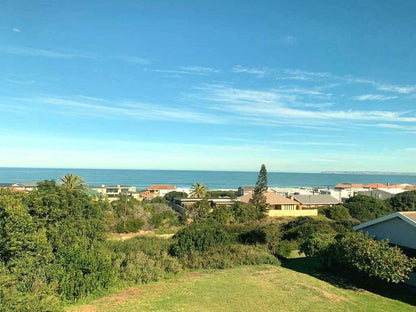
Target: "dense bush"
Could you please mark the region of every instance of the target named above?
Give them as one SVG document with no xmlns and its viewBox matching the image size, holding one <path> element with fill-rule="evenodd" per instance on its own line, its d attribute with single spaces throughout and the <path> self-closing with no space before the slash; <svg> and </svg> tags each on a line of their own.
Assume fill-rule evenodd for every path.
<svg viewBox="0 0 416 312">
<path fill-rule="evenodd" d="M 416 210 L 416 191 L 407 191 L 409 192 L 404 192 L 396 195 L 389 200 L 390 205 L 393 207 L 394 211 L 412 211 Z"/>
<path fill-rule="evenodd" d="M 269 253 L 266 247 L 260 246 L 247 246 L 239 244 L 227 244 L 225 245 L 215 246 L 208 249 L 207 251 L 199 253 L 193 253 L 180 259 L 185 267 L 196 269 L 220 269 L 229 268 L 240 265 L 252 265 L 269 264 L 278 265 L 279 263 L 278 259 Z"/>
<path fill-rule="evenodd" d="M 19 309 L 16 305 L 12 310 L 24 309 L 25 302 L 30 302 L 33 311 L 40 310 L 47 311 L 55 309 L 55 299 L 59 297 L 64 300 L 75 300 L 98 290 L 108 287 L 112 280 L 112 271 L 110 258 L 107 251 L 102 248 L 105 230 L 103 212 L 107 209 L 106 204 L 92 201 L 84 192 L 59 186 L 49 181 L 39 184 L 39 189 L 28 194 L 23 194 L 7 191 L 0 191 L 0 262 L 3 272 L 10 280 L 10 291 L 2 300 L 7 300 L 12 293 L 16 295 L 15 302 L 20 302 Z"/>
<path fill-rule="evenodd" d="M 226 225 L 226 224 L 230 224 L 234 223 L 234 217 L 232 208 L 229 206 L 221 206 L 219 207 L 214 207 L 211 212 L 210 217 L 218 222 L 218 223 Z"/>
<path fill-rule="evenodd" d="M 261 225 L 250 231 L 243 233 L 239 235 L 239 240 L 244 244 L 261 244 L 266 246 L 270 250 L 273 255 L 279 255 L 279 247 L 281 240 L 282 234 L 280 230 L 280 226 L 276 224 L 269 224 L 265 225 Z"/>
<path fill-rule="evenodd" d="M 107 247 L 112 253 L 112 264 L 116 277 L 120 281 L 128 281 L 136 283 L 146 283 L 150 281 L 155 281 L 180 271 L 182 267 L 177 258 L 169 255 L 169 251 L 170 241 L 164 239 L 153 237 L 136 237 L 129 240 L 121 242 L 115 241 L 111 242 L 107 242 Z"/>
<path fill-rule="evenodd" d="M 120 233 L 138 232 L 141 228 L 145 223 L 143 220 L 137 219 L 126 219 L 126 220 L 122 222 L 118 222 L 117 227 L 117 232 Z"/>
<path fill-rule="evenodd" d="M 40 282 L 33 291 L 29 291 L 21 290 L 22 283 L 15 275 L 10 273 L 4 266 L 0 266 L 0 312 L 56 312 L 63 311 L 58 297 L 52 288 L 50 289 Z"/>
<path fill-rule="evenodd" d="M 210 198 L 230 198 L 235 199 L 237 196 L 237 191 L 225 190 L 213 190 L 207 192 L 207 197 Z"/>
<path fill-rule="evenodd" d="M 375 199 L 369 196 L 363 195 L 357 195 L 350 198 L 343 204 L 348 209 L 351 216 L 359 221 L 364 222 L 386 215 L 392 213 L 393 209 L 388 201 L 381 200 Z"/>
<path fill-rule="evenodd" d="M 342 221 L 349 220 L 351 217 L 347 208 L 346 208 L 342 205 L 335 205 L 335 206 L 328 208 L 329 212 L 329 218 L 330 218 L 336 221 Z"/>
<path fill-rule="evenodd" d="M 111 207 L 107 212 L 106 218 L 109 231 L 115 231 L 121 233 L 136 232 L 141 229 L 146 230 L 156 229 L 166 225 L 167 227 L 179 225 L 178 215 L 170 207 L 165 204 L 165 200 L 161 197 L 157 200 L 149 202 L 141 202 L 132 198 L 122 195 L 120 199 L 111 203 Z"/>
<path fill-rule="evenodd" d="M 336 232 L 333 227 L 332 223 L 326 220 L 318 219 L 310 217 L 300 217 L 292 221 L 287 223 L 282 226 L 282 230 L 283 234 L 282 239 L 287 240 L 294 240 L 301 244 L 305 241 L 312 235 L 318 233 L 324 234 L 329 233 L 335 234 Z"/>
<path fill-rule="evenodd" d="M 220 224 L 212 220 L 206 220 L 200 223 L 193 223 L 187 227 L 179 231 L 174 237 L 176 241 L 172 245 L 170 249 L 170 253 L 175 256 L 181 256 L 189 254 L 195 251 L 206 251 L 211 247 L 229 242 L 229 235 Z"/>
<path fill-rule="evenodd" d="M 165 200 L 170 201 L 171 201 L 175 198 L 187 198 L 188 196 L 188 194 L 184 192 L 172 191 L 164 195 Z"/>
<path fill-rule="evenodd" d="M 237 202 L 232 208 L 233 216 L 236 223 L 246 223 L 255 221 L 260 220 L 263 216 L 263 212 L 259 210 L 256 206 L 239 202 Z"/>
<path fill-rule="evenodd" d="M 335 239 L 334 235 L 330 234 L 315 234 L 305 241 L 300 245 L 300 251 L 306 254 L 306 256 L 313 257 L 317 257 L 324 266 L 329 267 L 333 263 Z"/>
<path fill-rule="evenodd" d="M 385 241 L 377 241 L 366 234 L 359 232 L 351 232 L 335 237 L 328 235 L 313 236 L 309 240 L 302 244 L 301 249 L 309 256 L 317 256 L 326 265 L 340 265 L 349 269 L 352 269 L 365 274 L 388 282 L 398 283 L 403 281 L 408 278 L 408 274 L 412 271 L 416 264 L 415 259 L 410 259 L 397 247 L 392 247 Z"/>
<path fill-rule="evenodd" d="M 403 281 L 408 278 L 408 274 L 412 271 L 416 264 L 415 259 L 410 259 L 397 247 L 392 247 L 385 241 L 376 241 L 367 235 L 360 232 L 350 232 L 338 238 L 335 244 L 335 258 L 338 263 L 344 266 L 349 267 L 366 274 L 371 277 L 375 277 L 388 282 L 398 283 Z"/>
</svg>

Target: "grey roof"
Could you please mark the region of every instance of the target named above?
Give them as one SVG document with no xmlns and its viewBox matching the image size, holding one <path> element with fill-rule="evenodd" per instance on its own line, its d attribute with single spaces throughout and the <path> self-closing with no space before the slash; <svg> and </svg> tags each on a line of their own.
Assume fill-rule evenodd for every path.
<svg viewBox="0 0 416 312">
<path fill-rule="evenodd" d="M 294 199 L 304 205 L 310 204 L 313 205 L 333 205 L 338 204 L 341 202 L 339 200 L 335 198 L 330 195 L 326 195 L 318 194 L 316 195 L 294 195 Z"/>
<path fill-rule="evenodd" d="M 369 227 L 375 224 L 380 223 L 396 218 L 398 218 L 406 222 L 414 227 L 416 227 L 416 211 L 409 211 L 407 212 L 397 212 L 366 222 L 353 227 L 355 231 L 365 228 Z"/>
<path fill-rule="evenodd" d="M 13 183 L 0 183 L 0 187 L 12 187 Z"/>
</svg>

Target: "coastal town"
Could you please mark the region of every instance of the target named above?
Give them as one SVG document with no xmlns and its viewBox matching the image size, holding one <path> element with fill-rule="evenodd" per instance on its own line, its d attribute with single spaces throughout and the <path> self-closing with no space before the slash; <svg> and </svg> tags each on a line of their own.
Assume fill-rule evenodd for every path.
<svg viewBox="0 0 416 312">
<path fill-rule="evenodd" d="M 333 188 L 306 187 L 269 187 L 265 193 L 268 209 L 267 214 L 271 217 L 288 217 L 317 216 L 319 207 L 331 207 L 341 204 L 350 198 L 359 195 L 365 195 L 375 199 L 382 200 L 389 199 L 398 194 L 408 191 L 416 190 L 416 185 L 408 184 L 394 184 L 394 185 L 378 183 L 363 184 L 359 183 L 344 183 L 336 184 Z M 167 184 L 156 184 L 148 186 L 145 190 L 138 190 L 136 186 L 118 185 L 102 185 L 98 186 L 89 186 L 85 189 L 89 195 L 96 200 L 103 200 L 111 202 L 118 200 L 123 196 L 141 201 L 150 201 L 156 198 L 163 198 L 170 193 L 174 195 L 169 203 L 174 210 L 181 213 L 185 212 L 186 208 L 204 200 L 209 202 L 212 207 L 220 207 L 226 205 L 231 205 L 236 202 L 249 203 L 255 186 L 239 186 L 235 189 L 223 189 L 214 191 L 224 191 L 226 195 L 202 198 L 192 197 L 191 188 L 178 187 Z M 37 189 L 37 182 L 0 183 L 0 188 L 6 188 L 13 191 L 26 193 Z"/>
</svg>

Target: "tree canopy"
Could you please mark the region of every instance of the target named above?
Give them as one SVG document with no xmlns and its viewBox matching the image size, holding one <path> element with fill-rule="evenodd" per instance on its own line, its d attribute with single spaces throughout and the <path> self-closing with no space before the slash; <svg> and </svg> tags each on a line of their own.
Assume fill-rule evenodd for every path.
<svg viewBox="0 0 416 312">
<path fill-rule="evenodd" d="M 268 206 L 268 205 L 266 201 L 265 191 L 266 193 L 268 188 L 267 183 L 267 172 L 266 168 L 264 164 L 262 164 L 258 177 L 253 193 L 252 197 L 249 202 L 251 204 L 255 206 L 263 213 L 267 210 Z"/>
<path fill-rule="evenodd" d="M 60 182 L 67 188 L 71 190 L 75 190 L 84 189 L 87 187 L 86 181 L 84 179 L 77 175 L 68 173 L 68 174 L 60 178 Z"/>
<path fill-rule="evenodd" d="M 194 183 L 192 186 L 190 194 L 190 197 L 195 198 L 205 198 L 207 194 L 207 190 L 206 186 L 202 183 Z"/>
</svg>

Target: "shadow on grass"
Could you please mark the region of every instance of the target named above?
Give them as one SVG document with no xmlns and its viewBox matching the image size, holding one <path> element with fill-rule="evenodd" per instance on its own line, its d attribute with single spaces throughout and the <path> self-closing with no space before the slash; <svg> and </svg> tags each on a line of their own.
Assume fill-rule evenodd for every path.
<svg viewBox="0 0 416 312">
<path fill-rule="evenodd" d="M 282 260 L 282 267 L 295 271 L 309 275 L 331 284 L 339 288 L 348 289 L 357 291 L 364 290 L 395 300 L 401 301 L 411 305 L 416 306 L 416 288 L 403 284 L 395 285 L 397 284 L 389 283 L 367 277 L 361 274 L 340 269 L 327 269 L 322 266 L 317 258 L 307 258 L 298 258 Z"/>
</svg>

